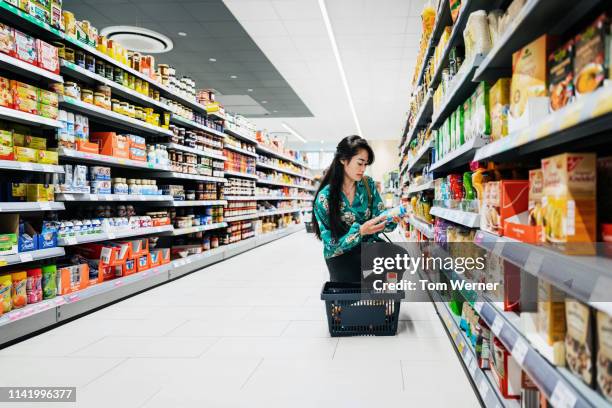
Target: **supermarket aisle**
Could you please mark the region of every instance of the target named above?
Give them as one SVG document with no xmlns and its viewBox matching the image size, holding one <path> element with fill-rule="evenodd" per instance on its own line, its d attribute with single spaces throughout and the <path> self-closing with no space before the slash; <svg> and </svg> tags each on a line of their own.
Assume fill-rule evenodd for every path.
<svg viewBox="0 0 612 408">
<path fill-rule="evenodd" d="M 10 376 L 4 376 L 3 385 L 21 385 L 78 386 L 78 407 L 222 407 L 317 406 L 356 407 L 384 403 L 438 407 L 475 407 L 478 403 L 432 305 L 407 303 L 402 306 L 402 323 L 398 337 L 330 339 L 319 293 L 326 271 L 318 242 L 310 235 L 300 232 L 127 300 L 0 352 L 0 364 Z"/>
</svg>

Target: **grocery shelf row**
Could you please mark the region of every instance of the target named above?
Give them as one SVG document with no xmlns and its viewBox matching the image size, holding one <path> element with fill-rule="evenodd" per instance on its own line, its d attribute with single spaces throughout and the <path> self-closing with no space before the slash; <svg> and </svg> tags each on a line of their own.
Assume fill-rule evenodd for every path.
<svg viewBox="0 0 612 408">
<path fill-rule="evenodd" d="M 51 128 L 58 129 L 62 127 L 62 123 L 57 120 L 51 119 L 25 112 L 0 106 L 0 119 L 5 120 L 11 121 L 23 124 L 45 128 Z"/>
<path fill-rule="evenodd" d="M 0 266 L 8 266 L 20 264 L 35 261 L 63 256 L 65 253 L 64 247 L 54 247 L 56 248 L 51 248 L 22 252 L 17 254 L 7 255 L 0 255 Z"/>
<path fill-rule="evenodd" d="M 309 186 L 279 182 L 260 178 L 256 180 L 258 184 L 260 184 L 276 186 L 284 187 L 297 188 L 311 191 L 315 191 L 317 189 L 316 188 Z"/>
<path fill-rule="evenodd" d="M 0 213 L 6 213 L 47 211 L 57 211 L 64 210 L 64 204 L 60 202 L 0 202 Z"/>
<path fill-rule="evenodd" d="M 171 114 L 170 121 L 175 124 L 189 128 L 201 130 L 213 135 L 223 138 L 227 137 L 225 133 L 209 127 L 204 125 L 182 117 L 175 114 Z"/>
<path fill-rule="evenodd" d="M 612 293 L 612 259 L 599 256 L 570 256 L 542 245 L 535 245 L 521 242 L 507 237 L 499 236 L 480 230 L 476 234 L 475 243 L 479 246 L 494 253 L 532 275 L 544 279 L 570 295 L 596 309 L 612 314 L 612 303 L 603 301 Z"/>
<path fill-rule="evenodd" d="M 224 198 L 227 201 L 247 201 L 251 200 L 260 201 L 268 201 L 295 200 L 299 200 L 312 201 L 314 197 L 310 196 L 309 197 L 293 196 L 228 196 Z"/>
<path fill-rule="evenodd" d="M 262 144 L 256 144 L 256 150 L 261 153 L 280 159 L 291 162 L 300 166 L 307 169 L 309 168 L 307 164 L 301 161 L 289 156 L 279 152 Z"/>
<path fill-rule="evenodd" d="M 192 180 L 201 181 L 205 181 L 221 183 L 226 183 L 227 179 L 219 177 L 207 176 L 195 174 L 182 173 L 174 172 L 155 172 L 151 175 L 158 178 L 177 179 Z"/>
<path fill-rule="evenodd" d="M 478 228 L 480 224 L 480 217 L 479 213 L 464 211 L 457 209 L 452 209 L 441 207 L 434 207 L 436 206 L 430 208 L 430 214 L 434 216 L 439 217 L 452 222 L 471 228 Z"/>
<path fill-rule="evenodd" d="M 405 153 L 411 141 L 415 136 L 418 130 L 423 128 L 428 125 L 433 109 L 433 91 L 434 90 L 430 89 L 425 96 L 418 113 L 416 117 L 412 127 L 407 130 L 404 147 L 401 153 Z"/>
<path fill-rule="evenodd" d="M 305 174 L 285 169 L 281 167 L 268 164 L 259 162 L 257 162 L 256 166 L 260 168 L 263 168 L 273 170 L 280 172 L 310 180 L 313 180 L 313 177 L 309 176 Z"/>
<path fill-rule="evenodd" d="M 302 211 L 311 211 L 313 207 L 307 208 L 301 208 L 296 208 L 284 209 L 260 211 L 258 213 L 258 217 L 263 217 L 267 216 L 280 215 L 299 212 Z"/>
<path fill-rule="evenodd" d="M 176 236 L 194 233 L 199 232 L 209 231 L 213 230 L 227 227 L 227 223 L 225 221 L 220 223 L 216 223 L 204 225 L 188 227 L 184 228 L 176 228 L 172 230 L 171 235 Z"/>
<path fill-rule="evenodd" d="M 70 246 L 93 242 L 99 242 L 103 241 L 133 237 L 156 234 L 167 232 L 172 232 L 174 229 L 172 225 L 163 225 L 165 226 L 154 227 L 150 227 L 135 229 L 128 229 L 115 232 L 104 232 L 100 233 L 83 235 L 66 237 L 58 239 L 58 246 Z"/>
<path fill-rule="evenodd" d="M 113 93 L 114 94 L 143 105 L 162 109 L 165 111 L 170 111 L 170 107 L 162 102 L 151 98 L 147 95 L 142 94 L 105 77 L 95 73 L 66 60 L 60 59 L 60 72 L 65 75 L 77 78 L 82 81 L 90 83 L 95 82 L 103 84 L 111 88 Z"/>
<path fill-rule="evenodd" d="M 429 190 L 433 190 L 434 188 L 434 184 L 433 180 L 432 180 L 422 184 L 410 184 L 407 190 L 408 195 L 409 194 L 414 194 L 418 192 Z"/>
<path fill-rule="evenodd" d="M 229 170 L 225 170 L 225 174 L 226 176 L 235 177 L 245 178 L 250 179 L 257 180 L 258 178 L 256 174 L 253 174 L 236 171 Z"/>
<path fill-rule="evenodd" d="M 228 159 L 221 154 L 212 153 L 211 151 L 194 148 L 174 143 L 161 143 L 161 145 L 165 146 L 169 149 L 191 153 L 199 156 L 208 157 L 216 160 L 225 161 Z"/>
<path fill-rule="evenodd" d="M 80 193 L 59 193 L 55 195 L 55 201 L 66 202 L 74 201 L 77 202 L 94 202 L 103 201 L 118 202 L 116 201 L 125 202 L 139 201 L 148 202 L 173 202 L 173 196 L 167 195 L 147 195 L 125 194 L 102 194 Z"/>
<path fill-rule="evenodd" d="M 434 227 L 433 225 L 422 220 L 413 215 L 408 218 L 408 223 L 425 235 L 427 238 L 432 239 L 434 238 Z"/>
<path fill-rule="evenodd" d="M 230 150 L 245 155 L 253 157 L 259 156 L 255 153 L 248 150 L 237 147 L 227 143 L 225 144 L 224 145 L 224 149 Z"/>
<path fill-rule="evenodd" d="M 138 169 L 155 170 L 163 169 L 170 171 L 169 167 L 165 167 L 157 164 L 144 161 L 133 160 L 106 155 L 85 152 L 63 147 L 59 147 L 57 150 L 59 158 L 74 159 L 86 163 L 99 164 L 116 167 L 134 168 Z"/>
<path fill-rule="evenodd" d="M 105 305 L 130 296 L 190 273 L 196 272 L 203 268 L 299 231 L 304 228 L 302 224 L 290 226 L 280 230 L 256 236 L 243 241 L 213 249 L 208 251 L 172 261 L 170 263 L 125 277 L 101 283 L 80 291 L 24 307 L 8 313 L 0 317 L 0 346 L 26 335 L 67 320 Z"/>
<path fill-rule="evenodd" d="M 172 136 L 172 132 L 159 126 L 152 125 L 146 122 L 117 113 L 111 110 L 105 109 L 92 104 L 81 101 L 71 97 L 59 95 L 59 103 L 60 107 L 66 109 L 78 112 L 103 123 L 109 126 L 118 127 L 128 130 L 136 129 L 140 132 L 144 132 L 148 134 L 159 135 Z"/>
<path fill-rule="evenodd" d="M 258 144 L 257 140 L 249 135 L 248 136 L 246 132 L 241 129 L 233 129 L 231 125 L 228 127 L 224 128 L 224 132 L 228 135 L 232 136 L 236 138 L 254 144 Z"/>
<path fill-rule="evenodd" d="M 29 63 L 22 61 L 17 58 L 8 55 L 4 53 L 0 53 L 0 69 L 9 71 L 26 76 L 35 80 L 48 80 L 52 82 L 62 83 L 64 82 L 62 76 L 49 71 Z"/>
<path fill-rule="evenodd" d="M 415 155 L 413 159 L 407 161 L 406 167 L 404 171 L 418 171 L 422 169 L 429 161 L 429 152 L 433 146 L 433 140 L 429 140 L 428 142 L 423 145 Z"/>
<path fill-rule="evenodd" d="M 0 9 L 3 11 L 0 14 L 0 19 L 24 30 L 37 35 L 39 37 L 52 41 L 64 40 L 90 54 L 94 55 L 96 59 L 104 60 L 104 61 L 122 69 L 132 75 L 148 83 L 159 90 L 161 95 L 174 100 L 202 114 L 208 114 L 204 106 L 193 99 L 187 98 L 174 92 L 167 87 L 155 81 L 147 75 L 133 69 L 126 65 L 99 51 L 95 48 L 64 33 L 11 5 L 6 2 L 0 2 Z"/>
<path fill-rule="evenodd" d="M 4 170 L 17 171 L 26 171 L 48 173 L 56 173 L 60 174 L 64 173 L 64 168 L 58 165 L 40 164 L 36 163 L 22 162 L 11 160 L 0 160 L 0 169 Z"/>
</svg>

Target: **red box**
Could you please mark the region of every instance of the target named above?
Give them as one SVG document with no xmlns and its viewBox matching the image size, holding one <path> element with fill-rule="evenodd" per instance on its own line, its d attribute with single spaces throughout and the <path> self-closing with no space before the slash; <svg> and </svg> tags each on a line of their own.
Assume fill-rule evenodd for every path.
<svg viewBox="0 0 612 408">
<path fill-rule="evenodd" d="M 7 54 L 14 57 L 16 52 L 16 47 L 14 33 L 14 29 L 11 27 L 0 22 L 0 52 Z"/>
<path fill-rule="evenodd" d="M 81 264 L 77 265 L 71 265 L 57 268 L 57 295 L 64 295 L 72 293 L 79 290 L 82 290 L 90 286 L 89 273 L 89 266 L 86 264 Z"/>
<path fill-rule="evenodd" d="M 535 244 L 543 242 L 544 236 L 544 230 L 542 226 L 534 226 L 519 222 L 515 222 L 515 220 L 519 220 L 518 215 L 516 217 L 512 217 L 506 221 L 504 225 L 503 234 L 504 236 L 518 240 L 522 242 Z"/>
<path fill-rule="evenodd" d="M 128 257 L 129 253 L 129 244 L 125 243 L 108 243 L 106 244 L 92 243 L 76 246 L 74 250 L 89 259 L 99 260 L 100 266 L 111 266 L 122 265 Z"/>
<path fill-rule="evenodd" d="M 76 142 L 77 150 L 80 151 L 88 153 L 98 154 L 100 153 L 99 148 L 99 144 L 97 143 L 81 140 L 77 140 Z"/>
<path fill-rule="evenodd" d="M 150 256 L 148 252 L 147 254 L 136 257 L 136 267 L 138 272 L 141 272 L 150 268 Z"/>
<path fill-rule="evenodd" d="M 94 132 L 90 134 L 90 140 L 99 142 L 100 146 L 100 154 L 121 158 L 129 159 L 129 142 L 127 137 L 120 135 L 118 135 L 114 132 Z"/>
<path fill-rule="evenodd" d="M 37 60 L 36 47 L 35 39 L 31 36 L 25 34 L 18 30 L 14 30 L 15 38 L 15 57 L 21 60 L 29 63 L 35 65 Z"/>
<path fill-rule="evenodd" d="M 37 60 L 37 65 L 41 68 L 54 73 L 59 74 L 60 70 L 59 64 L 58 49 L 54 46 L 41 40 L 36 40 Z"/>
<path fill-rule="evenodd" d="M 171 257 L 171 253 L 170 248 L 160 248 L 155 250 L 160 251 L 161 251 L 161 264 L 165 264 L 170 263 Z"/>
<path fill-rule="evenodd" d="M 105 281 L 113 280 L 117 277 L 116 274 L 115 266 L 104 266 L 103 264 L 99 264 L 98 273 L 98 282 L 101 283 Z"/>
<path fill-rule="evenodd" d="M 498 338 L 494 338 L 490 357 L 491 365 L 491 371 L 501 393 L 506 399 L 520 399 L 521 385 L 521 368 Z"/>
<path fill-rule="evenodd" d="M 128 276 L 137 272 L 137 268 L 136 265 L 137 263 L 135 258 L 128 258 L 124 264 L 122 266 L 122 276 Z"/>
<path fill-rule="evenodd" d="M 484 187 L 484 197 L 480 213 L 481 218 L 480 223 L 480 228 L 494 234 L 501 235 L 504 230 L 504 226 L 507 219 L 528 210 L 528 202 L 529 182 L 526 180 L 506 180 L 486 183 Z"/>
<path fill-rule="evenodd" d="M 154 227 L 170 225 L 171 223 L 171 222 L 170 218 L 166 216 L 167 217 L 163 217 L 155 218 L 151 221 L 153 221 L 153 225 Z"/>
</svg>

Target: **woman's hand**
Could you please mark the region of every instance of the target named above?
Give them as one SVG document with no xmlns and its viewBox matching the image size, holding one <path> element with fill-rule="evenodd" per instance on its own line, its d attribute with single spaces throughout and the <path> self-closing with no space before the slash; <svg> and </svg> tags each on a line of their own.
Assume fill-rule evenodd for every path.
<svg viewBox="0 0 612 408">
<path fill-rule="evenodd" d="M 363 236 L 375 234 L 383 231 L 386 225 L 386 216 L 380 216 L 369 220 L 362 224 L 360 228 L 360 235 Z"/>
</svg>

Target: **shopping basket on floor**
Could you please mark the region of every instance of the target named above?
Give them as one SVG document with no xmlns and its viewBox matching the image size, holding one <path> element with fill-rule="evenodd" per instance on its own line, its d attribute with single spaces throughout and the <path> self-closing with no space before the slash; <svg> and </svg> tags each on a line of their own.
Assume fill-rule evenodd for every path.
<svg viewBox="0 0 612 408">
<path fill-rule="evenodd" d="M 392 293 L 380 292 L 363 292 L 360 283 L 346 283 L 326 282 L 322 290 L 321 299 L 325 301 L 330 335 L 334 337 L 347 336 L 393 336 L 397 333 L 401 300 L 404 296 L 403 292 Z"/>
</svg>

